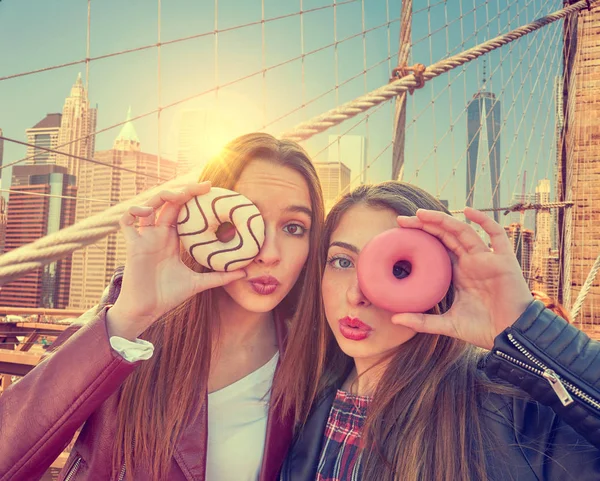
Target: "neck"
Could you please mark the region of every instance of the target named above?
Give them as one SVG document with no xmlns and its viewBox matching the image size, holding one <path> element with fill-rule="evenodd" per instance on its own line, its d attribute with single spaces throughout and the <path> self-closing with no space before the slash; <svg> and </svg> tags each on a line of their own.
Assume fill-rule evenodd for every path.
<svg viewBox="0 0 600 481">
<path fill-rule="evenodd" d="M 273 315 L 272 311 L 264 312 L 252 312 L 245 309 L 234 301 L 223 289 L 219 289 L 217 297 L 219 316 L 216 332 L 215 340 L 219 346 L 225 346 L 234 349 L 244 346 L 250 346 L 262 343 L 267 339 L 273 339 L 275 334 L 273 319 Z"/>
<path fill-rule="evenodd" d="M 355 367 L 344 384 L 343 388 L 353 394 L 364 396 L 371 396 L 373 395 L 382 376 L 389 362 L 389 358 L 386 354 L 371 358 L 354 358 Z"/>
</svg>

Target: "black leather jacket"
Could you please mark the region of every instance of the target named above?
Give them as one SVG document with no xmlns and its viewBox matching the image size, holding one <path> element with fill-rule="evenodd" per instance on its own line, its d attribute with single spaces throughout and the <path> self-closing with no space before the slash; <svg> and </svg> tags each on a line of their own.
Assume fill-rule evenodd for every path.
<svg viewBox="0 0 600 481">
<path fill-rule="evenodd" d="M 481 365 L 490 379 L 499 379 L 519 388 L 529 394 L 522 399 L 494 394 L 484 395 L 481 400 L 486 426 L 497 441 L 504 444 L 501 456 L 491 448 L 487 457 L 487 471 L 490 480 L 547 481 L 571 480 L 582 481 L 600 480 L 600 344 L 544 307 L 540 301 L 534 301 L 514 324 L 496 338 L 493 350 L 486 356 Z M 331 388 L 323 394 L 313 408 L 311 415 L 297 437 L 282 468 L 281 481 L 314 481 L 321 450 L 324 430 L 337 389 Z"/>
</svg>

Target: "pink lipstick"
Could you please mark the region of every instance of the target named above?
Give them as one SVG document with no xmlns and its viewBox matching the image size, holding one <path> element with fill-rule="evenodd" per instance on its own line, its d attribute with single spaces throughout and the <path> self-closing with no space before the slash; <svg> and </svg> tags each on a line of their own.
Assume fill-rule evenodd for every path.
<svg viewBox="0 0 600 481">
<path fill-rule="evenodd" d="M 257 293 L 261 295 L 269 295 L 273 293 L 279 285 L 279 281 L 275 277 L 266 275 L 268 276 L 262 276 L 249 279 L 248 281 L 253 290 Z"/>
<path fill-rule="evenodd" d="M 352 318 L 348 316 L 339 320 L 339 326 L 341 334 L 346 338 L 350 340 L 359 341 L 366 339 L 370 334 L 373 329 L 369 326 L 361 321 L 357 318 Z"/>
</svg>

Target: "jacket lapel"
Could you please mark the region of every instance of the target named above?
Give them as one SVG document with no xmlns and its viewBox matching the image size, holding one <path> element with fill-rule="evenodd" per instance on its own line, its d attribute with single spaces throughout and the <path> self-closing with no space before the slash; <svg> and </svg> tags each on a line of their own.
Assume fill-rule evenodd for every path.
<svg viewBox="0 0 600 481">
<path fill-rule="evenodd" d="M 338 388 L 334 386 L 326 389 L 315 403 L 307 420 L 298 434 L 281 470 L 281 481 L 312 481 L 316 479 L 317 471 L 322 448 L 324 435 L 330 411 Z"/>
<path fill-rule="evenodd" d="M 175 448 L 174 456 L 180 468 L 188 481 L 204 481 L 206 469 L 207 441 L 208 432 L 207 425 L 207 414 L 208 396 L 205 392 L 205 398 L 203 407 L 201 411 L 183 430 L 180 437 L 177 442 Z"/>
<path fill-rule="evenodd" d="M 208 395 L 205 394 L 204 407 L 196 418 L 186 426 L 176 444 L 174 456 L 179 466 L 188 481 L 205 481 L 208 427 L 207 411 Z M 277 477 L 291 443 L 293 433 L 294 413 L 290 412 L 284 415 L 271 404 L 269 410 L 263 458 L 260 477 L 260 481 L 275 481 Z M 281 360 L 281 354 L 285 348 L 287 332 L 284 319 L 275 310 L 274 319 L 277 339 L 280 353 L 279 367 Z"/>
<path fill-rule="evenodd" d="M 282 465 L 292 441 L 294 421 L 295 417 L 292 411 L 284 413 L 271 402 L 269 410 L 263 458 L 259 481 L 275 481 L 278 477 Z M 285 325 L 285 321 L 279 312 L 274 311 L 276 332 L 279 346 L 280 356 L 277 368 L 279 368 L 287 340 L 287 329 Z"/>
</svg>

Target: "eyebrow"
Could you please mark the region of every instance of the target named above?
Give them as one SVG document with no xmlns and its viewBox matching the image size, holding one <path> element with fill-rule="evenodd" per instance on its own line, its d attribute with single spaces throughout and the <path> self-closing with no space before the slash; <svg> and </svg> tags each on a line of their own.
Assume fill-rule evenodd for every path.
<svg viewBox="0 0 600 481">
<path fill-rule="evenodd" d="M 355 246 L 351 244 L 343 242 L 337 241 L 336 242 L 332 242 L 329 247 L 330 248 L 336 246 L 350 251 L 356 254 L 360 254 L 360 250 Z"/>
<path fill-rule="evenodd" d="M 287 212 L 299 213 L 303 213 L 307 215 L 312 219 L 312 217 L 313 213 L 311 209 L 305 206 L 301 205 L 292 205 L 285 208 L 284 211 Z"/>
</svg>

